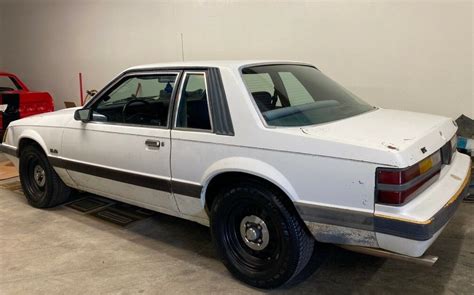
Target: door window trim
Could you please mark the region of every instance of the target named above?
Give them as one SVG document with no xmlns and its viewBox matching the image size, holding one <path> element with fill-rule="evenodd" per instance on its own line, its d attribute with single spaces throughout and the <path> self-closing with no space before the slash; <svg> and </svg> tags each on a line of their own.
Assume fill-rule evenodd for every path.
<svg viewBox="0 0 474 295">
<path fill-rule="evenodd" d="M 207 78 L 207 71 L 195 70 L 183 70 L 181 81 L 180 79 L 179 92 L 175 99 L 173 114 L 173 121 L 172 128 L 173 130 L 182 131 L 198 132 L 209 133 L 214 133 L 214 127 L 212 118 L 211 105 L 210 107 L 211 101 L 209 95 L 209 90 Z M 209 119 L 211 127 L 211 129 L 205 129 L 182 127 L 177 127 L 177 120 L 179 108 L 183 91 L 187 76 L 194 74 L 201 74 L 204 76 L 204 80 L 206 89 L 207 105 L 209 115 Z"/>
<path fill-rule="evenodd" d="M 121 75 L 116 78 L 105 87 L 91 100 L 85 104 L 83 108 L 88 108 L 92 109 L 101 101 L 102 97 L 112 89 L 125 80 L 131 77 L 149 76 L 156 75 L 176 74 L 175 86 L 173 88 L 170 98 L 170 102 L 168 107 L 167 126 L 146 125 L 118 122 L 89 121 L 88 124 L 92 123 L 94 124 L 123 126 L 156 129 L 171 129 L 174 101 L 175 103 L 178 87 L 175 87 L 180 84 L 183 71 L 181 70 L 172 71 L 168 70 L 158 71 L 160 70 L 152 70 L 154 71 L 132 72 L 128 72 Z"/>
</svg>

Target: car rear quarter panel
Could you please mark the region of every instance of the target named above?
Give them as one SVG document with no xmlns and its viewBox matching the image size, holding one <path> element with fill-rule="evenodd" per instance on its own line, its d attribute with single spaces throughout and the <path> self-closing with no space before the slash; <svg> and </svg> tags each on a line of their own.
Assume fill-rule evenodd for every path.
<svg viewBox="0 0 474 295">
<path fill-rule="evenodd" d="M 374 209 L 374 181 L 376 164 L 364 161 L 348 160 L 338 157 L 313 155 L 322 150 L 330 155 L 332 148 L 337 150 L 344 144 L 319 141 L 303 134 L 299 129 L 294 132 L 282 132 L 276 129 L 265 127 L 257 112 L 237 70 L 221 69 L 223 81 L 235 131 L 235 136 L 218 135 L 208 132 L 200 132 L 184 130 L 172 130 L 171 172 L 174 180 L 204 186 L 199 200 L 175 194 L 180 209 L 182 213 L 207 219 L 207 215 L 204 210 L 206 186 L 215 176 L 225 172 L 243 172 L 263 178 L 278 186 L 294 202 L 306 202 L 336 208 L 349 209 L 372 213 Z M 359 153 L 356 146 L 350 153 Z"/>
<path fill-rule="evenodd" d="M 239 145 L 236 138 L 228 139 L 226 143 L 220 142 L 224 139 L 214 134 L 195 133 L 183 131 L 173 131 L 171 167 L 174 180 L 182 181 L 204 186 L 199 202 L 200 212 L 195 212 L 191 203 L 183 196 L 176 197 L 184 214 L 197 215 L 206 218 L 203 210 L 205 202 L 205 188 L 212 178 L 224 172 L 242 172 L 257 176 L 267 180 L 279 187 L 294 202 L 306 202 L 336 208 L 348 209 L 372 213 L 374 206 L 373 199 L 374 177 L 375 165 L 371 163 L 316 156 L 305 154 Z M 286 135 L 282 135 L 280 140 L 284 140 Z"/>
</svg>

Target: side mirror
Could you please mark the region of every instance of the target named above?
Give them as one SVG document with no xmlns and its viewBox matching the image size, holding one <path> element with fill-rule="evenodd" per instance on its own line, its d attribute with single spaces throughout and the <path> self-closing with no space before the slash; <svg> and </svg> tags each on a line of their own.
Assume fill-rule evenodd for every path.
<svg viewBox="0 0 474 295">
<path fill-rule="evenodd" d="M 92 112 L 91 109 L 79 109 L 75 111 L 74 115 L 74 119 L 78 121 L 81 121 L 85 123 L 89 122 L 91 120 L 91 116 Z"/>
</svg>

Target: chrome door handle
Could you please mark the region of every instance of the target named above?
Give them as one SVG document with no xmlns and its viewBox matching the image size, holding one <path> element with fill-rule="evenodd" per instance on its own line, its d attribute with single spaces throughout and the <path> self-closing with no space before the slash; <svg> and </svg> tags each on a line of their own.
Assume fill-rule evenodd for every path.
<svg viewBox="0 0 474 295">
<path fill-rule="evenodd" d="M 156 140 L 148 139 L 145 141 L 145 145 L 147 145 L 149 147 L 156 148 L 160 148 L 161 144 L 159 140 Z"/>
</svg>

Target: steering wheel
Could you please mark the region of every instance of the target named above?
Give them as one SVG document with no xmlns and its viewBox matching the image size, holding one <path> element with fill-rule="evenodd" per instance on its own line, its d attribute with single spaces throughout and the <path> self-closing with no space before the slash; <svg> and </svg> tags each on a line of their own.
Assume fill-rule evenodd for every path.
<svg viewBox="0 0 474 295">
<path fill-rule="evenodd" d="M 129 115 L 127 115 L 127 111 L 129 107 L 133 104 L 140 103 L 144 105 L 146 109 L 150 109 L 150 103 L 142 99 L 133 99 L 129 101 L 123 106 L 122 113 L 123 122 L 126 123 L 132 119 L 140 115 L 142 116 L 146 116 L 151 117 L 151 115 L 150 114 L 142 113 L 137 113 Z"/>
</svg>

